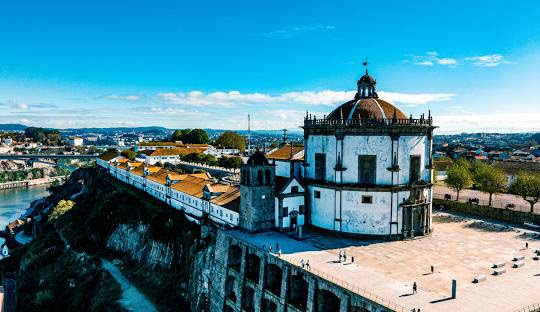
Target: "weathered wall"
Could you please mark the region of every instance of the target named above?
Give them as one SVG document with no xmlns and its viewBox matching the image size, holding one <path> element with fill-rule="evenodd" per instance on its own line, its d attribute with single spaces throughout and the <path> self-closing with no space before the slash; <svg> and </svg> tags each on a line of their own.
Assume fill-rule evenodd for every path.
<svg viewBox="0 0 540 312">
<path fill-rule="evenodd" d="M 224 231 L 218 230 L 215 253 L 216 267 L 210 283 L 210 312 L 271 311 L 281 312 L 288 311 L 335 311 L 339 312 L 358 311 L 390 311 L 392 310 L 319 277 L 312 273 L 292 265 L 280 258 L 270 254 L 253 245 L 249 245 Z"/>
</svg>

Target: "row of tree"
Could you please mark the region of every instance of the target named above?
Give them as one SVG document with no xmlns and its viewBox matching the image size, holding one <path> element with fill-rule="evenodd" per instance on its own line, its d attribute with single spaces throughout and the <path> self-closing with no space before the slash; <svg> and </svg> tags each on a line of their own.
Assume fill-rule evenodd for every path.
<svg viewBox="0 0 540 312">
<path fill-rule="evenodd" d="M 237 133 L 232 131 L 226 131 L 213 141 L 210 140 L 208 135 L 206 131 L 202 129 L 184 129 L 180 130 L 175 130 L 171 137 L 171 141 L 182 141 L 183 143 L 200 144 L 212 144 L 218 147 L 236 149 L 243 151 L 245 147 L 245 141 L 243 137 Z"/>
<path fill-rule="evenodd" d="M 46 145 L 60 145 L 62 138 L 60 133 L 58 130 L 33 127 L 29 127 L 25 129 L 25 137 L 30 139 L 34 142 L 39 143 Z"/>
<path fill-rule="evenodd" d="M 461 190 L 472 186 L 481 191 L 489 194 L 489 201 L 488 205 L 492 205 L 492 198 L 494 194 L 506 192 L 520 196 L 531 205 L 531 212 L 533 212 L 534 205 L 540 200 L 540 174 L 527 173 L 523 172 L 518 174 L 516 178 L 508 188 L 507 176 L 502 168 L 481 162 L 470 162 L 466 160 L 458 160 L 446 170 L 447 177 L 445 183 L 457 192 L 456 200 L 459 200 L 459 194 Z"/>
</svg>

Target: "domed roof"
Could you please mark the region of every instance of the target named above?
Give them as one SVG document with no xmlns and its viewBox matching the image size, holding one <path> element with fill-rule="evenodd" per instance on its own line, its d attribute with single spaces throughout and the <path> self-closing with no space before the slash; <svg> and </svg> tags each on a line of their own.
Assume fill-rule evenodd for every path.
<svg viewBox="0 0 540 312">
<path fill-rule="evenodd" d="M 367 71 L 366 70 L 366 74 L 361 77 L 358 82 L 358 84 L 364 83 L 369 84 L 376 84 L 376 82 L 375 78 L 367 73 Z"/>
<path fill-rule="evenodd" d="M 378 98 L 361 98 L 349 101 L 341 105 L 332 111 L 327 117 L 327 119 L 356 119 L 361 118 L 384 119 L 392 119 L 394 116 L 394 112 L 397 119 L 404 119 L 408 118 L 401 110 L 392 104 Z"/>
<path fill-rule="evenodd" d="M 266 166 L 269 165 L 269 162 L 265 155 L 259 150 L 257 150 L 254 154 L 250 156 L 247 162 L 248 165 L 262 166 Z"/>
</svg>

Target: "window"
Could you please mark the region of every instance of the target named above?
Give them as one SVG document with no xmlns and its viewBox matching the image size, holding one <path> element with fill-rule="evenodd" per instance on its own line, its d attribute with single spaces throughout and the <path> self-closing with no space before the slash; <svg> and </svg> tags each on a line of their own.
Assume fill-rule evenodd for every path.
<svg viewBox="0 0 540 312">
<path fill-rule="evenodd" d="M 265 181 L 266 185 L 270 185 L 271 183 L 271 172 L 268 168 L 265 172 Z"/>
<path fill-rule="evenodd" d="M 299 212 L 300 214 L 304 214 L 305 212 L 305 206 L 303 205 L 299 205 Z"/>
<path fill-rule="evenodd" d="M 259 186 L 262 185 L 263 185 L 263 174 L 262 170 L 259 170 L 257 174 L 257 181 Z"/>
<path fill-rule="evenodd" d="M 314 191 L 314 197 L 316 198 L 320 198 L 321 194 L 320 196 L 320 191 Z"/>
<path fill-rule="evenodd" d="M 362 203 L 366 204 L 370 204 L 374 201 L 373 200 L 372 196 L 364 195 L 362 197 Z"/>
<path fill-rule="evenodd" d="M 420 160 L 421 160 L 419 155 L 411 155 L 410 158 L 410 178 L 409 182 L 412 183 L 416 182 L 416 181 L 420 180 Z"/>
<path fill-rule="evenodd" d="M 298 186 L 292 186 L 291 189 L 291 193 L 298 193 Z"/>
<path fill-rule="evenodd" d="M 376 156 L 372 155 L 360 155 L 359 158 L 359 183 L 366 184 L 375 184 L 376 178 Z"/>
<path fill-rule="evenodd" d="M 326 155 L 322 153 L 316 153 L 315 156 L 315 179 L 318 180 L 324 181 L 325 180 L 326 166 Z"/>
<path fill-rule="evenodd" d="M 288 216 L 288 207 L 283 207 L 282 210 L 282 216 Z"/>
</svg>

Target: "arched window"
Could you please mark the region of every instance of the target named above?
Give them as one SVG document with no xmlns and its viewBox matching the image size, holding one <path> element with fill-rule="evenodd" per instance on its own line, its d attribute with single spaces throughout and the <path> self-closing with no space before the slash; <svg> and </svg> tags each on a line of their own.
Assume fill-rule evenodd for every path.
<svg viewBox="0 0 540 312">
<path fill-rule="evenodd" d="M 271 183 L 271 172 L 268 168 L 265 173 L 265 181 L 266 185 L 270 185 Z"/>
<path fill-rule="evenodd" d="M 263 174 L 262 170 L 259 170 L 257 174 L 257 179 L 258 185 L 263 185 Z"/>
</svg>

